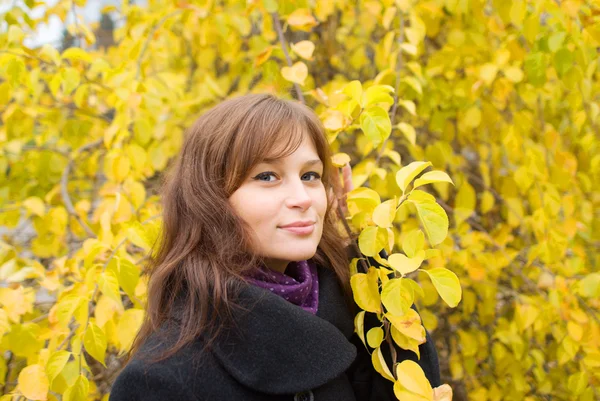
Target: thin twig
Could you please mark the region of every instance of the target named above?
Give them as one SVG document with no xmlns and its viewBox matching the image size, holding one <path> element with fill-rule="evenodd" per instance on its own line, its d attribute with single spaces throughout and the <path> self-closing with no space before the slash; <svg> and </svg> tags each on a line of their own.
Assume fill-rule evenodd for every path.
<svg viewBox="0 0 600 401">
<path fill-rule="evenodd" d="M 73 14 L 75 23 L 75 25 L 77 32 L 75 36 L 77 39 L 78 43 L 78 47 L 82 47 L 82 41 L 81 32 L 78 21 L 78 17 L 75 8 L 75 4 L 74 0 L 72 0 L 71 3 L 71 10 Z"/>
<path fill-rule="evenodd" d="M 404 18 L 403 11 L 399 10 L 398 16 L 399 22 L 399 31 L 400 31 L 397 42 L 398 46 L 398 54 L 396 66 L 395 70 L 396 76 L 395 84 L 394 101 L 392 109 L 390 115 L 390 119 L 392 126 L 395 120 L 398 106 L 398 93 L 400 85 L 400 76 L 403 64 L 403 58 L 401 45 L 404 41 Z M 377 154 L 375 162 L 375 165 L 378 165 L 384 151 L 385 151 L 387 143 L 391 136 L 390 134 L 384 141 L 379 152 Z"/>
<path fill-rule="evenodd" d="M 145 41 L 137 61 L 137 65 L 136 80 L 139 80 L 141 74 L 141 70 L 142 66 L 141 65 L 145 54 L 148 48 L 150 42 L 156 32 L 162 25 L 167 19 L 181 13 L 185 10 L 181 9 L 170 13 L 166 15 L 157 22 L 152 28 Z"/>
<path fill-rule="evenodd" d="M 103 139 L 100 139 L 83 146 L 76 151 L 74 156 L 70 159 L 62 174 L 60 183 L 61 191 L 61 195 L 65 204 L 65 206 L 69 214 L 74 216 L 89 236 L 95 238 L 96 234 L 92 230 L 80 217 L 75 210 L 68 192 L 68 183 L 69 175 L 74 163 L 75 157 L 81 153 L 92 149 L 103 143 Z"/>
<path fill-rule="evenodd" d="M 281 21 L 280 20 L 277 12 L 273 12 L 271 15 L 273 20 L 273 24 L 275 27 L 278 34 L 279 41 L 285 56 L 287 64 L 290 68 L 292 66 L 292 62 L 291 58 L 287 49 L 287 43 L 285 39 L 281 25 Z M 305 100 L 301 89 L 298 83 L 294 82 L 294 86 L 297 94 L 298 99 L 305 105 Z"/>
</svg>

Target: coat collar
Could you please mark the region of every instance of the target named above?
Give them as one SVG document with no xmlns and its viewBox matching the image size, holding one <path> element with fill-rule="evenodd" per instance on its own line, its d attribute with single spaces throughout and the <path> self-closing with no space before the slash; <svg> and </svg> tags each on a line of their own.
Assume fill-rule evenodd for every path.
<svg viewBox="0 0 600 401">
<path fill-rule="evenodd" d="M 235 319 L 238 330 L 228 330 L 216 340 L 212 353 L 226 371 L 240 383 L 257 391 L 272 394 L 285 394 L 308 390 L 320 386 L 337 377 L 347 370 L 355 359 L 357 352 L 356 347 L 348 341 L 354 330 L 353 318 L 345 303 L 344 297 L 334 272 L 318 265 L 319 289 L 319 303 L 316 315 L 310 313 L 263 288 L 252 285 L 244 286 L 240 294 L 239 303 L 251 310 L 247 312 L 236 312 Z"/>
</svg>

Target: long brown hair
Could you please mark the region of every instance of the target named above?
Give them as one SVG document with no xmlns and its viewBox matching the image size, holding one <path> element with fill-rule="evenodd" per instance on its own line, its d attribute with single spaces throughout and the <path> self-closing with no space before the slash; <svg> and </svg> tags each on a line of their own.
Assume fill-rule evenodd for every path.
<svg viewBox="0 0 600 401">
<path fill-rule="evenodd" d="M 331 162 L 331 151 L 323 125 L 315 112 L 305 105 L 268 94 L 248 94 L 225 100 L 202 114 L 186 132 L 182 148 L 165 175 L 161 188 L 162 216 L 161 236 L 145 270 L 148 275 L 148 294 L 145 317 L 126 359 L 130 360 L 149 336 L 158 330 L 163 323 L 171 321 L 177 296 L 183 296 L 181 312 L 181 325 L 177 327 L 178 339 L 160 355 L 155 355 L 154 361 L 165 359 L 202 334 L 206 337 L 205 349 L 210 348 L 223 326 L 233 322 L 232 309 L 241 307 L 236 301 L 236 294 L 245 283 L 243 277 L 252 268 L 263 262 L 260 256 L 252 252 L 251 228 L 237 216 L 228 202 L 228 198 L 244 181 L 252 168 L 262 161 L 286 156 L 296 151 L 306 133 L 311 138 L 324 165 L 322 181 L 327 191 L 328 203 L 321 240 L 313 260 L 319 265 L 334 271 L 345 294 L 348 307 L 353 306 L 349 278 L 348 258 L 345 246 L 349 238 L 340 231 L 340 223 L 332 207 L 333 191 L 339 189 L 339 182 L 333 179 L 333 166 Z M 275 144 L 285 144 L 281 152 L 274 156 L 272 152 Z"/>
</svg>

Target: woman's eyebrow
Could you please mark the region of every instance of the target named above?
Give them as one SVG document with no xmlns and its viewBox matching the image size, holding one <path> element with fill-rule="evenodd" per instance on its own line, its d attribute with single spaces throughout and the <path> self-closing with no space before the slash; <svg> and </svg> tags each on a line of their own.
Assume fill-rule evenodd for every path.
<svg viewBox="0 0 600 401">
<path fill-rule="evenodd" d="M 283 162 L 282 159 L 271 159 L 267 158 L 261 163 L 268 164 L 274 164 L 279 165 Z M 304 163 L 304 166 L 310 166 L 318 164 L 323 164 L 321 160 L 319 159 L 312 159 L 314 160 L 309 160 Z"/>
</svg>

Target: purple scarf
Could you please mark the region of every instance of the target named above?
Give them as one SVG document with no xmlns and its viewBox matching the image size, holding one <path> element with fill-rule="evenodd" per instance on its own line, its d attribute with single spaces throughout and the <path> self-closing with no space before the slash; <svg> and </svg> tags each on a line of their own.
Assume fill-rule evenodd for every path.
<svg viewBox="0 0 600 401">
<path fill-rule="evenodd" d="M 261 266 L 248 276 L 248 281 L 253 284 L 266 289 L 290 302 L 299 306 L 312 314 L 316 314 L 318 306 L 318 276 L 315 261 L 311 260 L 293 261 L 289 263 L 284 273 L 269 269 L 265 266 Z"/>
</svg>

